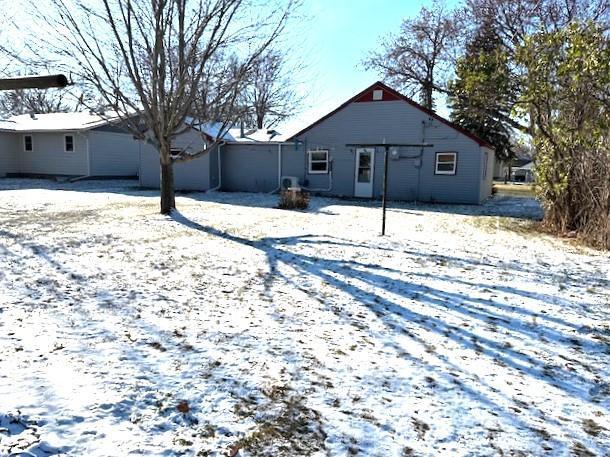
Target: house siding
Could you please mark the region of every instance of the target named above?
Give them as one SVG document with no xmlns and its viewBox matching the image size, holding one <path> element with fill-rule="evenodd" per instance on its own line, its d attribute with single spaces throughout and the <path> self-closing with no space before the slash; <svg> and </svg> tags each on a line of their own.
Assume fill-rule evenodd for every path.
<svg viewBox="0 0 610 457">
<path fill-rule="evenodd" d="M 231 191 L 258 192 L 271 192 L 278 187 L 278 145 L 234 144 L 228 144 L 222 147 L 221 157 L 222 171 L 222 190 Z"/>
<path fill-rule="evenodd" d="M 4 177 L 8 174 L 17 172 L 16 163 L 17 156 L 18 138 L 16 134 L 8 132 L 0 132 L 0 177 Z"/>
<path fill-rule="evenodd" d="M 328 149 L 333 163 L 333 189 L 326 194 L 353 197 L 355 176 L 355 147 L 349 147 L 345 144 L 390 143 L 414 144 L 429 143 L 434 147 L 424 148 L 419 147 L 401 148 L 400 159 L 388 161 L 388 196 L 392 199 L 463 203 L 480 203 L 480 179 L 481 155 L 480 146 L 472 139 L 401 100 L 395 101 L 363 102 L 351 103 L 296 138 L 303 143 L 305 149 L 321 148 Z M 435 153 L 444 151 L 454 151 L 458 153 L 457 174 L 448 176 L 435 174 Z M 383 148 L 377 148 L 375 155 L 375 166 L 373 188 L 375 198 L 381 194 L 383 177 Z"/>
<path fill-rule="evenodd" d="M 18 137 L 16 169 L 18 173 L 28 174 L 82 176 L 88 174 L 87 144 L 86 133 L 69 132 L 32 133 L 24 132 L 14 134 Z M 74 136 L 74 152 L 64 152 L 64 138 L 66 134 Z M 23 151 L 23 135 L 32 135 L 33 141 L 33 151 Z"/>
<path fill-rule="evenodd" d="M 330 174 L 308 174 L 307 153 L 301 145 L 269 143 L 271 144 L 242 143 L 223 146 L 221 157 L 222 163 L 222 190 L 229 191 L 258 192 L 271 192 L 277 190 L 280 185 L 279 178 L 285 176 L 297 177 L 301 186 L 315 193 L 321 193 L 328 188 L 330 181 Z M 279 162 L 278 157 L 281 148 L 282 164 L 281 173 L 278 173 Z"/>
<path fill-rule="evenodd" d="M 210 152 L 190 161 L 178 163 L 174 164 L 174 178 L 176 190 L 206 190 L 210 188 L 210 156 L 215 151 Z M 151 146 L 142 144 L 140 155 L 140 185 L 149 188 L 160 188 L 160 168 L 158 152 Z M 181 148 L 191 152 L 196 152 L 203 149 L 206 143 L 200 134 L 192 129 L 177 136 L 172 142 L 172 148 Z"/>
<path fill-rule="evenodd" d="M 132 135 L 123 133 L 118 133 L 96 130 L 89 132 L 89 142 L 90 174 L 93 176 L 134 176 L 138 175 L 141 142 L 134 139 Z"/>
</svg>

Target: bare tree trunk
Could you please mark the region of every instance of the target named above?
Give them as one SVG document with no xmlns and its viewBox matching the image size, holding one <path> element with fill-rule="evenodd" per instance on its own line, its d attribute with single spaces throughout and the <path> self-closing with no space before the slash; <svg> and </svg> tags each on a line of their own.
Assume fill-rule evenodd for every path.
<svg viewBox="0 0 610 457">
<path fill-rule="evenodd" d="M 161 170 L 160 185 L 160 198 L 161 196 L 160 210 L 161 214 L 170 214 L 175 208 L 174 174 L 173 171 L 173 163 L 170 156 L 169 144 L 163 144 L 159 152 L 160 154 L 160 166 Z"/>
</svg>

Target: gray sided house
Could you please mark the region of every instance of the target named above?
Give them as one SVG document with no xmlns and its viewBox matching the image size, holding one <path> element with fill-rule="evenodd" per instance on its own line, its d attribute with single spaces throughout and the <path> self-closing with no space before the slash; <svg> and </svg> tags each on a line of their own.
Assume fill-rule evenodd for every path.
<svg viewBox="0 0 610 457">
<path fill-rule="evenodd" d="M 365 198 L 379 198 L 382 192 L 384 148 L 368 146 L 372 144 L 400 144 L 405 146 L 391 148 L 388 160 L 388 197 L 394 200 L 479 204 L 491 195 L 494 161 L 494 150 L 489 144 L 414 102 L 381 82 L 377 82 L 316 122 L 286 140 L 264 135 L 243 136 L 232 130 L 224 138 L 224 143 L 199 159 L 176 165 L 175 182 L 178 189 L 205 190 L 216 188 L 229 191 L 272 192 L 286 185 L 298 186 L 317 194 L 333 196 Z M 148 187 L 159 187 L 159 158 L 151 156 L 141 166 L 141 182 Z M 188 138 L 176 147 L 190 145 L 200 147 L 193 138 Z M 203 141 L 200 132 L 193 132 L 199 141 Z"/>
<path fill-rule="evenodd" d="M 366 146 L 370 144 L 391 144 L 412 145 L 391 148 L 388 159 L 388 198 L 395 200 L 479 204 L 491 195 L 494 159 L 494 150 L 490 145 L 468 132 L 426 109 L 381 82 L 377 82 L 324 117 L 293 136 L 291 140 L 297 142 L 297 146 L 308 153 L 305 174 L 298 177 L 314 188 L 331 187 L 329 194 L 352 197 L 377 198 L 382 194 L 384 148 Z"/>
<path fill-rule="evenodd" d="M 0 176 L 14 175 L 19 176 L 118 177 L 136 176 L 139 168 L 140 153 L 143 146 L 121 127 L 120 121 L 106 118 L 90 113 L 81 112 L 77 113 L 58 113 L 15 116 L 0 122 Z"/>
</svg>

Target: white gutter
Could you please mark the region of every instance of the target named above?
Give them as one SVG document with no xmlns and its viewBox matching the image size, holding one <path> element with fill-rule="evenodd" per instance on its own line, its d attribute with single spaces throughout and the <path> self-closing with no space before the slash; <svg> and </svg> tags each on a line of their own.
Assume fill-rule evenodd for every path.
<svg viewBox="0 0 610 457">
<path fill-rule="evenodd" d="M 222 183 L 221 172 L 221 146 L 225 144 L 225 142 L 220 142 L 217 147 L 218 161 L 217 165 L 218 179 L 218 185 L 214 187 L 207 190 L 209 191 L 215 191 L 221 188 Z"/>
<path fill-rule="evenodd" d="M 67 180 L 70 182 L 74 182 L 89 178 L 91 177 L 91 165 L 90 152 L 89 139 L 89 135 L 87 130 L 83 131 L 75 131 L 76 134 L 85 138 L 86 146 L 87 167 L 87 171 L 86 175 L 82 176 L 78 176 Z M 74 144 L 75 149 L 77 144 Z M 88 133 L 82 133 L 86 131 Z"/>
</svg>

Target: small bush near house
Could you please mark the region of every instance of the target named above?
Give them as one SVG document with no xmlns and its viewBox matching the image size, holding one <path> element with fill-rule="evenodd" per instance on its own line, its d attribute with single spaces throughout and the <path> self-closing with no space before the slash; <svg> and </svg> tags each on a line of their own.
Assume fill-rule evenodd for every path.
<svg viewBox="0 0 610 457">
<path fill-rule="evenodd" d="M 304 209 L 308 208 L 309 202 L 309 194 L 301 190 L 282 190 L 280 194 L 280 199 L 278 207 L 282 209 Z"/>
</svg>

